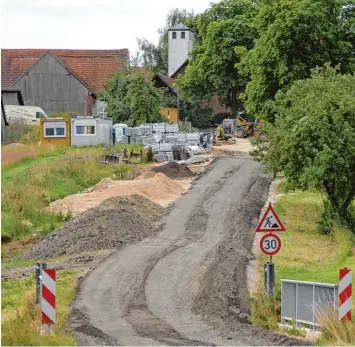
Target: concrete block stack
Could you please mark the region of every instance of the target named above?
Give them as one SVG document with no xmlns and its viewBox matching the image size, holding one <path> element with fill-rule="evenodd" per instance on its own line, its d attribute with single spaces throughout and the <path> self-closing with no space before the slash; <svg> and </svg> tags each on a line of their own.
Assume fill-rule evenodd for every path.
<svg viewBox="0 0 355 347">
<path fill-rule="evenodd" d="M 126 128 L 126 136 L 123 136 L 121 144 L 128 144 L 128 138 L 130 138 L 130 143 L 142 144 L 147 147 L 152 147 L 155 160 L 160 161 L 185 160 L 199 152 L 201 146 L 200 139 L 201 134 L 197 132 L 189 133 L 179 132 L 179 128 L 177 123 L 172 124 L 164 123 L 156 123 L 154 124 L 145 124 L 138 127 L 130 127 Z"/>
</svg>

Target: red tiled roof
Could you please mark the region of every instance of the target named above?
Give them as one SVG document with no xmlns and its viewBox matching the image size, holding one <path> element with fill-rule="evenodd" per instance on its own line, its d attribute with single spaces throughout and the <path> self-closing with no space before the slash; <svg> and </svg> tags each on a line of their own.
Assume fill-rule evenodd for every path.
<svg viewBox="0 0 355 347">
<path fill-rule="evenodd" d="M 109 80 L 114 72 L 127 65 L 129 60 L 129 54 L 128 49 L 110 50 L 80 50 L 58 49 L 1 49 L 1 84 L 2 88 L 9 88 L 25 73 L 36 63 L 43 54 L 49 51 L 59 59 L 67 69 L 75 75 L 83 84 L 87 86 L 90 91 L 96 94 L 104 88 L 104 84 Z"/>
</svg>

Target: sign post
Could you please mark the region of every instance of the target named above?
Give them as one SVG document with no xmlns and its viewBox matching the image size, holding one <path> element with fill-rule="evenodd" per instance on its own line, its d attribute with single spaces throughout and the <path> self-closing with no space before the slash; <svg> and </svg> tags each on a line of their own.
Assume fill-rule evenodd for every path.
<svg viewBox="0 0 355 347">
<path fill-rule="evenodd" d="M 352 270 L 345 268 L 344 269 L 340 269 L 339 274 L 339 321 L 352 321 Z"/>
<path fill-rule="evenodd" d="M 273 295 L 275 291 L 275 267 L 273 263 L 267 262 L 268 263 L 264 264 L 264 291 L 265 295 L 270 296 L 268 295 Z"/>
<path fill-rule="evenodd" d="M 56 269 L 47 269 L 42 272 L 41 298 L 42 323 L 44 326 L 46 335 L 51 335 L 51 325 L 56 323 Z"/>
<path fill-rule="evenodd" d="M 41 281 L 42 271 L 47 268 L 47 264 L 45 263 L 36 263 L 36 304 L 40 303 L 41 289 Z"/>
<path fill-rule="evenodd" d="M 276 235 L 272 232 L 285 232 L 286 230 L 280 219 L 277 215 L 270 202 L 268 207 L 262 218 L 261 218 L 255 232 L 269 232 L 261 238 L 260 243 L 260 248 L 265 254 L 270 256 L 270 261 L 264 264 L 264 291 L 266 295 L 274 295 L 275 291 L 275 267 L 272 261 L 272 256 L 276 254 L 280 251 L 281 247 L 281 239 Z"/>
</svg>

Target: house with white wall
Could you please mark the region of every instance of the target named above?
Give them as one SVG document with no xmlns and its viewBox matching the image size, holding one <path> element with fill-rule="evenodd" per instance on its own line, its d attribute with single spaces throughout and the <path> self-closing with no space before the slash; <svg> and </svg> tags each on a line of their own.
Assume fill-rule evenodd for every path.
<svg viewBox="0 0 355 347">
<path fill-rule="evenodd" d="M 194 32 L 184 24 L 179 23 L 168 30 L 168 74 L 166 75 L 159 73 L 153 77 L 153 83 L 158 88 L 163 88 L 176 97 L 178 101 L 179 97 L 177 91 L 174 87 L 174 84 L 178 76 L 184 72 L 189 63 L 190 59 L 189 55 L 193 47 L 195 36 Z M 217 95 L 214 95 L 210 102 L 205 102 L 200 105 L 204 108 L 211 108 L 214 113 L 224 113 L 229 111 L 228 107 L 220 104 Z"/>
</svg>

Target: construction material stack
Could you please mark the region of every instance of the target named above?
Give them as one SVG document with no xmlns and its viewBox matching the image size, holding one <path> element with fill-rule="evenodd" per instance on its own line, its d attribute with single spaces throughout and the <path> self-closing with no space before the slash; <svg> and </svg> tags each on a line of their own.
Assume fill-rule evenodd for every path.
<svg viewBox="0 0 355 347">
<path fill-rule="evenodd" d="M 138 127 L 125 127 L 125 135 L 116 143 L 123 144 L 142 144 L 146 147 L 151 147 L 154 155 L 154 159 L 160 162 L 179 160 L 185 160 L 202 150 L 203 145 L 200 140 L 202 134 L 198 132 L 192 132 L 188 133 L 184 132 L 179 132 L 179 128 L 177 123 L 156 123 L 152 124 L 144 124 Z M 205 139 L 204 148 L 212 148 L 211 139 L 211 135 L 202 137 Z"/>
</svg>

